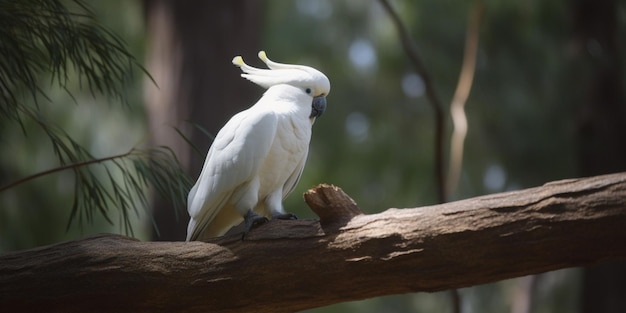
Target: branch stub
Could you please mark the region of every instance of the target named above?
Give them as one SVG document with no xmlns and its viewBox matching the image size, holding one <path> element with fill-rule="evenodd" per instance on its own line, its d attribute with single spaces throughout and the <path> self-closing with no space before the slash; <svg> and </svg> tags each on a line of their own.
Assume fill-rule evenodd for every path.
<svg viewBox="0 0 626 313">
<path fill-rule="evenodd" d="M 344 225 L 355 216 L 364 214 L 353 199 L 349 196 L 340 188 L 334 185 L 320 184 L 304 192 L 304 199 L 307 204 L 320 218 L 320 223 L 323 229 L 332 228 L 336 228 Z"/>
</svg>

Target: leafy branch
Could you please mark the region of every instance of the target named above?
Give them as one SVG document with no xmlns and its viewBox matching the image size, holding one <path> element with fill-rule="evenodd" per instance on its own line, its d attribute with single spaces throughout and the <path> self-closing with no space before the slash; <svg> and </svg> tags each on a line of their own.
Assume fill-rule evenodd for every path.
<svg viewBox="0 0 626 313">
<path fill-rule="evenodd" d="M 72 171 L 74 175 L 74 197 L 68 227 L 74 222 L 92 222 L 94 214 L 100 214 L 111 224 L 110 208 L 117 208 L 120 213 L 120 222 L 126 233 L 132 234 L 129 215 L 133 213 L 138 214 L 141 207 L 148 209 L 148 201 L 144 192 L 151 187 L 177 210 L 185 206 L 187 192 L 191 186 L 191 181 L 184 172 L 173 151 L 166 147 L 142 149 L 132 149 L 125 153 L 102 158 L 96 158 L 61 128 L 48 121 L 40 114 L 38 98 L 43 97 L 49 100 L 40 83 L 41 77 L 49 75 L 51 84 L 55 83 L 73 97 L 68 87 L 74 72 L 81 90 L 86 89 L 94 96 L 99 93 L 127 104 L 126 87 L 133 77 L 133 69 L 137 67 L 150 78 L 147 72 L 128 51 L 122 39 L 97 22 L 92 11 L 82 0 L 68 2 L 57 0 L 0 0 L 0 65 L 0 121 L 6 120 L 18 122 L 27 136 L 23 119 L 31 120 L 43 131 L 52 144 L 52 148 L 60 163 L 59 167 L 38 173 L 0 187 L 0 192 L 40 177 L 62 171 Z M 29 95 L 36 105 L 29 105 L 24 101 Z M 71 11 L 66 4 L 71 5 Z"/>
<path fill-rule="evenodd" d="M 133 67 L 137 66 L 146 74 L 145 70 L 127 50 L 125 44 L 121 38 L 96 22 L 94 15 L 82 0 L 71 1 L 83 12 L 72 12 L 60 0 L 0 0 L 0 54 L 4 57 L 0 58 L 0 118 L 12 118 L 19 121 L 19 107 L 24 106 L 19 96 L 21 91 L 26 90 L 37 103 L 38 95 L 46 96 L 40 85 L 39 80 L 43 73 L 50 74 L 51 82 L 56 81 L 60 87 L 67 91 L 70 78 L 68 74 L 72 70 L 76 72 L 81 88 L 86 87 L 94 97 L 96 93 L 103 94 L 125 102 L 126 96 L 124 87 L 132 78 Z"/>
<path fill-rule="evenodd" d="M 83 166 L 92 165 L 90 164 L 100 163 L 112 160 L 129 156 L 133 152 L 131 151 L 125 153 L 107 157 L 98 159 L 94 159 L 81 162 L 77 163 L 69 164 L 40 172 L 34 174 L 23 178 L 13 182 L 7 184 L 0 187 L 0 192 L 10 189 L 22 184 L 36 179 L 47 175 Z"/>
<path fill-rule="evenodd" d="M 74 174 L 74 198 L 71 212 L 67 228 L 77 219 L 80 225 L 84 220 L 91 223 L 96 212 L 102 215 L 109 223 L 114 224 L 109 215 L 109 207 L 117 208 L 120 212 L 120 223 L 124 228 L 125 233 L 132 234 L 129 215 L 133 212 L 138 215 L 140 207 L 145 209 L 149 207 L 145 192 L 149 187 L 153 187 L 158 194 L 162 195 L 164 199 L 173 205 L 175 212 L 185 208 L 187 191 L 191 188 L 191 181 L 182 168 L 173 151 L 167 147 L 162 147 L 143 149 L 134 148 L 125 153 L 102 158 L 96 158 L 61 129 L 46 121 L 32 110 L 26 112 L 31 119 L 35 120 L 48 137 L 61 166 L 28 176 L 19 180 L 0 187 L 0 192 L 43 176 L 67 170 L 72 170 Z M 100 172 L 91 166 L 100 165 Z"/>
</svg>

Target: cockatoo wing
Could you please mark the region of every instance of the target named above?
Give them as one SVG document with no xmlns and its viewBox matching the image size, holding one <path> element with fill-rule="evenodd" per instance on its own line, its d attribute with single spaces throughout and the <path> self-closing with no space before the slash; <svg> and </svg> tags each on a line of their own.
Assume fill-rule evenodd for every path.
<svg viewBox="0 0 626 313">
<path fill-rule="evenodd" d="M 256 175 L 269 151 L 277 129 L 277 117 L 273 112 L 257 110 L 253 107 L 234 116 L 220 131 L 216 137 L 209 151 L 199 179 L 189 194 L 188 199 L 188 209 L 191 219 L 188 229 L 187 240 L 194 240 L 198 238 L 219 212 L 229 201 L 231 197 L 238 187 L 252 180 Z"/>
</svg>

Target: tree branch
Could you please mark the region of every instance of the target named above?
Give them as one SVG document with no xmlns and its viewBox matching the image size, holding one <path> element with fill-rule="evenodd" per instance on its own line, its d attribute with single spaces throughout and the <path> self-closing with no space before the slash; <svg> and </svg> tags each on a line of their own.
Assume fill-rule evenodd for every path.
<svg viewBox="0 0 626 313">
<path fill-rule="evenodd" d="M 468 129 L 468 123 L 465 109 L 465 105 L 469 96 L 472 87 L 477 60 L 479 35 L 479 28 L 481 23 L 484 10 L 484 5 L 482 1 L 476 0 L 473 4 L 470 13 L 464 51 L 463 61 L 457 86 L 450 107 L 450 114 L 452 119 L 453 129 L 450 145 L 450 155 L 446 191 L 446 195 L 451 196 L 456 190 L 461 174 L 464 150 L 464 144 Z"/>
<path fill-rule="evenodd" d="M 87 311 L 144 312 L 164 311 L 193 312 L 290 312 L 342 302 L 391 294 L 424 291 L 429 292 L 475 285 L 568 267 L 589 265 L 626 259 L 626 231 L 626 173 L 554 182 L 536 188 L 491 195 L 439 205 L 410 209 L 390 209 L 379 214 L 363 215 L 351 198 L 335 187 L 321 184 L 305 194 L 305 199 L 322 220 L 272 221 L 254 230 L 242 242 L 238 234 L 217 238 L 209 242 L 142 242 L 118 235 L 105 235 L 0 255 L 0 306 L 10 311 L 44 311 L 83 312 Z"/>
<path fill-rule="evenodd" d="M 2 186 L 0 186 L 0 192 L 13 188 L 21 184 L 47 175 L 66 170 L 89 165 L 97 163 L 101 163 L 109 161 L 126 157 L 130 155 L 134 150 L 129 150 L 128 152 L 121 154 L 96 159 L 92 159 L 85 161 L 67 164 L 54 168 L 39 172 Z"/>
<path fill-rule="evenodd" d="M 439 203 L 443 203 L 447 202 L 445 168 L 444 144 L 445 126 L 446 121 L 442 102 L 435 89 L 434 83 L 431 74 L 427 69 L 418 52 L 415 44 L 411 38 L 408 31 L 397 12 L 391 5 L 388 0 L 379 0 L 383 8 L 389 15 L 398 32 L 402 46 L 407 56 L 424 83 L 426 95 L 430 102 L 434 111 L 435 119 L 435 154 L 434 158 L 435 166 L 435 175 L 437 187 L 437 198 Z"/>
</svg>

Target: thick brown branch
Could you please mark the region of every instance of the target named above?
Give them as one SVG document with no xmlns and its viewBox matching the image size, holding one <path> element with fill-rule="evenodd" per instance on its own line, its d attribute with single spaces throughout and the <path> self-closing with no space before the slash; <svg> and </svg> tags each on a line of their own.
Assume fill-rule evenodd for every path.
<svg viewBox="0 0 626 313">
<path fill-rule="evenodd" d="M 141 242 L 117 235 L 105 235 L 0 255 L 0 307 L 9 311 L 47 311 L 80 312 L 90 311 L 141 312 L 169 311 L 186 312 L 289 312 L 341 302 L 390 294 L 458 288 L 562 268 L 626 259 L 626 173 L 555 182 L 541 187 L 480 197 L 441 205 L 411 209 L 390 209 L 379 214 L 361 215 L 351 200 L 336 187 L 320 186 L 307 193 L 307 200 L 323 218 L 321 223 L 309 220 L 289 221 L 273 221 L 257 228 L 242 242 L 237 234 L 216 239 L 211 242 Z M 343 199 L 350 209 L 336 205 L 335 199 Z"/>
</svg>

